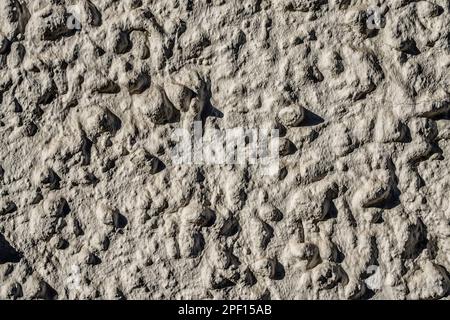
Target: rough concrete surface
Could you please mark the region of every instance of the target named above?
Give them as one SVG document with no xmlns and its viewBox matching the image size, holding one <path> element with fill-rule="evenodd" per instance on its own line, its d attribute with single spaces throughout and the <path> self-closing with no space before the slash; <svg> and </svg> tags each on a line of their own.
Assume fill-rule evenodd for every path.
<svg viewBox="0 0 450 320">
<path fill-rule="evenodd" d="M 450 126 L 450 0 L 122 0 L 0 0 L 0 299 L 449 299 L 450 243 Z M 266 174 L 250 163 L 174 162 L 173 151 L 177 146 L 173 133 L 180 128 L 188 129 L 198 122 L 205 137 L 210 131 L 237 128 L 279 130 L 279 169 L 276 174 Z"/>
</svg>

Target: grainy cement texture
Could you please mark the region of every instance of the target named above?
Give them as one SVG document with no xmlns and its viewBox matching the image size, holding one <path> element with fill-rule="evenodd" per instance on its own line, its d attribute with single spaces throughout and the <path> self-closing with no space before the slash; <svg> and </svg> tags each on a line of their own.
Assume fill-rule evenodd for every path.
<svg viewBox="0 0 450 320">
<path fill-rule="evenodd" d="M 0 0 L 0 299 L 115 299 L 234 298 L 249 299 L 448 299 L 450 262 L 450 130 L 448 118 L 450 107 L 450 0 L 378 0 L 88 0 Z M 264 174 L 253 164 L 174 163 L 171 154 L 177 144 L 172 135 L 177 128 L 189 128 L 198 120 L 205 135 L 213 129 L 248 128 L 280 130 L 280 169 L 277 175 Z"/>
</svg>

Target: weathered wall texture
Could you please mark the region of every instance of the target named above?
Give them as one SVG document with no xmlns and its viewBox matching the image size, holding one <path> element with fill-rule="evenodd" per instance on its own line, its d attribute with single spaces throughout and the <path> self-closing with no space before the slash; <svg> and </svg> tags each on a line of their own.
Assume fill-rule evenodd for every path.
<svg viewBox="0 0 450 320">
<path fill-rule="evenodd" d="M 163 299 L 175 298 L 364 299 L 449 299 L 450 247 L 450 129 L 448 119 L 450 104 L 450 0 L 378 0 L 89 0 L 0 0 L 0 298 Z M 175 164 L 170 155 L 176 145 L 172 134 L 176 128 L 189 128 L 199 120 L 206 135 L 211 129 L 266 128 L 280 129 L 280 170 L 276 176 L 264 175 L 253 165 Z"/>
</svg>

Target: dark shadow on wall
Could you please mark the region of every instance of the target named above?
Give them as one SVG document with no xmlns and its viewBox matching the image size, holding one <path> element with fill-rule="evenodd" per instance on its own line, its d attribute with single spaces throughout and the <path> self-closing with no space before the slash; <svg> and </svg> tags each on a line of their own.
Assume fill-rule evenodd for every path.
<svg viewBox="0 0 450 320">
<path fill-rule="evenodd" d="M 320 116 L 305 108 L 305 116 L 304 120 L 300 125 L 300 127 L 315 126 L 320 124 L 324 122 L 325 120 Z"/>
<path fill-rule="evenodd" d="M 20 253 L 13 247 L 10 244 L 1 233 L 0 235 L 0 264 L 9 263 L 17 263 L 21 260 L 22 256 L 22 254 Z"/>
</svg>

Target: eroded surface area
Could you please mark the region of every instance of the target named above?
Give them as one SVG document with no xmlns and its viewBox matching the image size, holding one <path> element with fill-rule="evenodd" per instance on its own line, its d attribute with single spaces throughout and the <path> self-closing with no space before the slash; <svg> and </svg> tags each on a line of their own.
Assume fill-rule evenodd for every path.
<svg viewBox="0 0 450 320">
<path fill-rule="evenodd" d="M 373 299 L 448 299 L 450 262 L 449 219 L 450 128 L 448 124 L 450 72 L 450 1 L 266 0 L 93 0 L 89 1 L 39 0 L 1 0 L 0 13 L 0 298 L 83 298 L 132 298 Z M 176 128 L 188 128 L 196 121 L 201 121 L 205 133 L 214 128 L 279 128 L 282 134 L 280 173 L 275 176 L 263 175 L 252 166 L 222 165 L 174 165 L 170 155 L 175 143 L 170 136 Z M 376 22 L 370 8 L 376 6 L 379 10 Z"/>
</svg>

